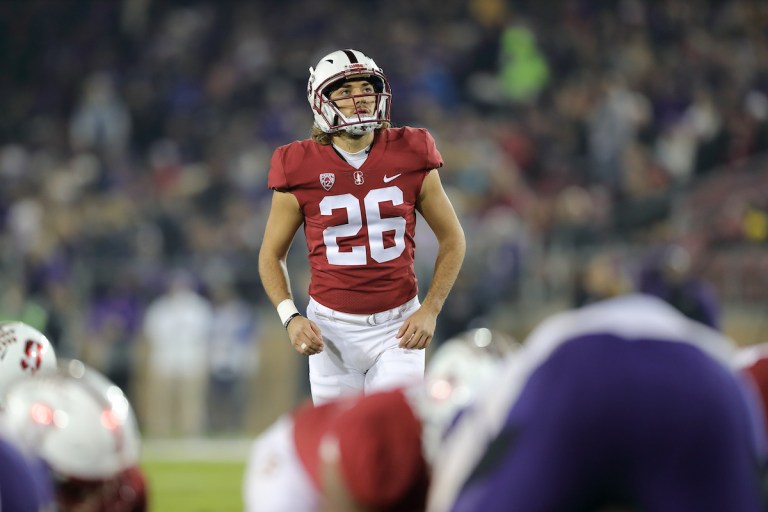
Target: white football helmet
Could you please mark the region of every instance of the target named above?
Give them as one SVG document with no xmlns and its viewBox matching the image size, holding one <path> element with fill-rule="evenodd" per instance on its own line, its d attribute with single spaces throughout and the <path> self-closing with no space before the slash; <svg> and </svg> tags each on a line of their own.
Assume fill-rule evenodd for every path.
<svg viewBox="0 0 768 512">
<path fill-rule="evenodd" d="M 4 407 L 6 392 L 15 381 L 33 376 L 44 370 L 51 370 L 55 368 L 57 363 L 54 350 L 50 342 L 44 334 L 27 324 L 19 321 L 0 322 L 0 410 Z"/>
<path fill-rule="evenodd" d="M 34 379 L 19 380 L 7 391 L 5 416 L 8 430 L 21 444 L 46 461 L 60 482 L 70 479 L 86 482 L 102 482 L 116 477 L 120 472 L 137 464 L 139 459 L 140 435 L 133 411 L 122 390 L 97 371 L 76 360 L 61 360 L 57 369 L 38 374 Z"/>
<path fill-rule="evenodd" d="M 417 394 L 415 405 L 422 420 L 425 455 L 428 461 L 432 461 L 444 436 L 451 426 L 458 413 L 472 402 L 485 386 L 490 383 L 504 360 L 520 346 L 512 337 L 496 330 L 478 328 L 469 330 L 443 342 L 429 359 L 426 368 L 423 388 Z"/>
<path fill-rule="evenodd" d="M 346 49 L 335 51 L 323 57 L 314 68 L 309 69 L 310 73 L 307 89 L 307 97 L 314 114 L 315 125 L 327 134 L 344 130 L 351 134 L 360 135 L 374 130 L 390 120 L 390 104 L 391 92 L 389 84 L 383 72 L 370 57 L 357 50 Z M 365 78 L 374 86 L 376 100 L 373 115 L 357 112 L 350 117 L 345 117 L 333 101 L 329 100 L 330 92 L 343 82 L 353 78 Z M 370 95 L 357 95 L 350 98 L 355 98 Z"/>
</svg>

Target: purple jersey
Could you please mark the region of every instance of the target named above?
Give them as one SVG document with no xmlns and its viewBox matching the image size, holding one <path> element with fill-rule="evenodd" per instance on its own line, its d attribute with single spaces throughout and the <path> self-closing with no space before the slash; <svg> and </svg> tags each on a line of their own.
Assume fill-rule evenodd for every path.
<svg viewBox="0 0 768 512">
<path fill-rule="evenodd" d="M 429 511 L 586 511 L 612 507 L 656 511 L 765 511 L 759 475 L 764 466 L 765 443 L 757 410 L 737 374 L 728 367 L 736 346 L 719 333 L 687 318 L 662 301 L 648 296 L 633 295 L 602 302 L 551 318 L 534 331 L 495 383 L 494 389 L 465 413 L 447 439 L 442 455 L 437 459 Z"/>
<path fill-rule="evenodd" d="M 47 466 L 40 459 L 32 459 L 23 454 L 16 446 L 3 439 L 0 439 L 0 511 L 25 512 L 40 512 L 54 510 L 54 495 L 52 479 Z"/>
</svg>

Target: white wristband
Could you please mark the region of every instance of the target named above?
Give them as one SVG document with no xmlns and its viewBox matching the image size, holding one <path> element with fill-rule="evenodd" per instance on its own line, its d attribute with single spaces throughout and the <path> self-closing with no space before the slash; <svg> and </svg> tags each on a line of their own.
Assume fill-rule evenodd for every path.
<svg viewBox="0 0 768 512">
<path fill-rule="evenodd" d="M 283 325 L 286 325 L 286 322 L 293 316 L 300 314 L 292 299 L 285 299 L 278 304 L 277 309 L 278 314 Z"/>
</svg>

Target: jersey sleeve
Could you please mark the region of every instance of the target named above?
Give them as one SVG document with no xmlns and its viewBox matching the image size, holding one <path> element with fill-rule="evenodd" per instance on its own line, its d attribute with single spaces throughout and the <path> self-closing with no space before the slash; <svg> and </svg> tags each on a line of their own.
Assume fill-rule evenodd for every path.
<svg viewBox="0 0 768 512">
<path fill-rule="evenodd" d="M 268 188 L 272 190 L 284 191 L 290 189 L 284 166 L 285 146 L 281 146 L 276 149 L 273 154 L 271 160 L 268 175 Z"/>
<path fill-rule="evenodd" d="M 442 167 L 444 162 L 441 155 L 436 146 L 435 140 L 427 130 L 424 131 L 426 150 L 425 154 L 426 156 L 426 169 L 429 170 Z"/>
</svg>

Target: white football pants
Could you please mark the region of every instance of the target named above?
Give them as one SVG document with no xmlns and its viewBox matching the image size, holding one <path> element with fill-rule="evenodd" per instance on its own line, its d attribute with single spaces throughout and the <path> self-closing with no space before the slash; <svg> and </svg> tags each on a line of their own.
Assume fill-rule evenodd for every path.
<svg viewBox="0 0 768 512">
<path fill-rule="evenodd" d="M 402 305 L 390 310 L 370 315 L 349 314 L 332 310 L 310 298 L 306 316 L 320 327 L 325 346 L 321 353 L 309 356 L 309 378 L 313 403 L 318 405 L 345 395 L 363 392 L 367 393 L 415 384 L 423 380 L 425 368 L 425 350 L 405 349 L 397 347 L 399 342 L 395 336 L 406 318 L 415 312 L 420 306 L 417 296 Z"/>
</svg>

